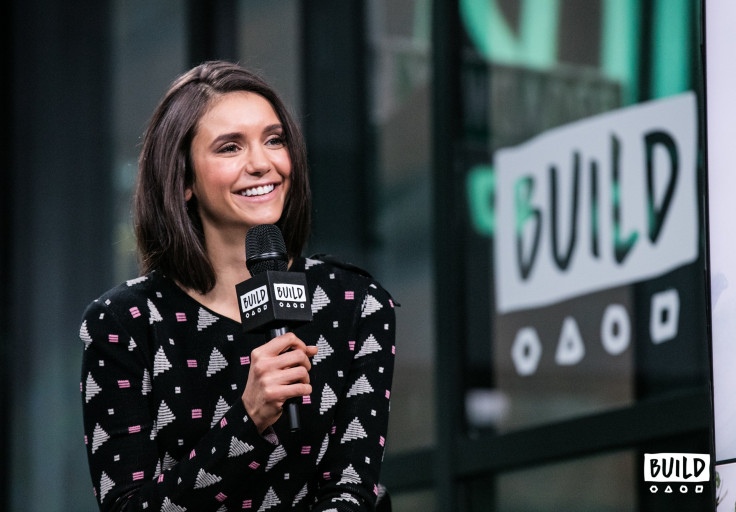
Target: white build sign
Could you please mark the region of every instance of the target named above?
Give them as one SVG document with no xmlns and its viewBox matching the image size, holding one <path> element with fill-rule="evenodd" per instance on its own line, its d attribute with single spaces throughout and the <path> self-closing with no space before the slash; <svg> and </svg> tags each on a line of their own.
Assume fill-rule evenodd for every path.
<svg viewBox="0 0 736 512">
<path fill-rule="evenodd" d="M 697 304 L 702 304 L 702 284 L 694 291 L 692 279 L 699 256 L 698 165 L 697 159 L 698 127 L 696 96 L 689 92 L 601 114 L 550 130 L 520 145 L 500 150 L 494 156 L 495 178 L 495 228 L 493 250 L 495 301 L 493 357 L 495 383 L 513 404 L 502 428 L 514 428 L 631 404 L 642 391 L 643 377 L 656 384 L 661 375 L 681 371 L 665 360 L 681 361 L 691 356 L 679 352 L 693 345 L 688 329 Z M 640 371 L 641 365 L 657 365 L 657 370 Z"/>
<path fill-rule="evenodd" d="M 543 306 L 585 294 L 651 278 L 694 260 L 698 256 L 697 165 L 696 100 L 693 93 L 680 95 L 611 112 L 552 130 L 520 146 L 498 151 L 495 155 L 496 193 L 495 281 L 498 313 L 504 313 Z"/>
</svg>

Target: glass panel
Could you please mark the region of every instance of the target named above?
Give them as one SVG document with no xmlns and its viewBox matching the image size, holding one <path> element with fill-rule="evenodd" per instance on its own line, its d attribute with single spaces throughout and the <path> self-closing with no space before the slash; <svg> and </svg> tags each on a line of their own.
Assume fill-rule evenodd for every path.
<svg viewBox="0 0 736 512">
<path fill-rule="evenodd" d="M 629 510 L 637 510 L 637 493 L 638 485 L 637 457 L 632 451 L 610 455 L 593 457 L 555 464 L 546 465 L 500 475 L 496 481 L 496 510 L 512 512 L 516 511 L 555 512 L 563 510 L 570 512 L 595 512 Z M 476 484 L 472 492 L 475 497 L 483 487 Z M 488 510 L 487 506 L 473 506 L 468 510 Z"/>
<path fill-rule="evenodd" d="M 635 449 L 552 462 L 497 474 L 479 475 L 462 482 L 462 511 L 542 512 L 551 511 L 610 512 L 626 510 L 681 512 L 713 510 L 714 497 L 718 494 L 725 503 L 730 482 L 736 474 L 723 467 L 715 468 L 721 472 L 720 481 L 714 477 L 716 488 L 710 482 L 697 480 L 694 459 L 699 454 L 707 453 L 710 438 L 705 431 L 648 443 Z M 690 454 L 690 462 L 686 464 L 680 454 Z M 702 474 L 705 466 L 699 466 Z"/>
<path fill-rule="evenodd" d="M 397 511 L 411 511 L 436 512 L 436 493 L 432 490 L 425 490 L 423 491 L 406 492 L 399 494 L 391 494 L 391 500 L 392 510 Z"/>
<path fill-rule="evenodd" d="M 434 435 L 433 322 L 431 249 L 432 251 L 429 127 L 430 4 L 429 0 L 377 0 L 368 3 L 371 65 L 371 119 L 376 141 L 377 153 L 375 158 L 379 207 L 376 232 L 379 237 L 378 249 L 373 259 L 376 263 L 376 275 L 389 284 L 391 292 L 402 305 L 397 311 L 397 353 L 388 446 L 389 453 L 408 450 L 432 444 Z"/>
<path fill-rule="evenodd" d="M 629 404 L 639 399 L 707 382 L 704 315 L 703 290 L 699 224 L 697 95 L 687 94 L 693 67 L 692 42 L 698 28 L 696 1 L 673 1 L 674 14 L 659 1 L 647 7 L 634 0 L 464 0 L 460 2 L 461 23 L 467 37 L 463 53 L 462 81 L 464 133 L 459 158 L 465 167 L 470 231 L 465 276 L 467 303 L 465 359 L 466 417 L 471 435 L 484 431 L 507 431 Z M 644 114 L 652 96 L 672 100 Z M 624 109 L 637 104 L 642 110 Z"/>
<path fill-rule="evenodd" d="M 263 75 L 271 86 L 278 92 L 285 103 L 296 115 L 300 110 L 300 87 L 301 83 L 300 66 L 300 47 L 301 35 L 300 12 L 302 3 L 291 0 L 274 0 L 267 2 L 256 0 L 240 0 L 238 6 L 239 23 L 237 32 L 239 61 L 241 65 Z"/>
<path fill-rule="evenodd" d="M 174 0 L 151 2 L 144 0 L 114 2 L 114 26 L 112 56 L 113 62 L 113 85 L 115 188 L 116 233 L 115 256 L 115 276 L 117 283 L 139 274 L 131 218 L 131 200 L 137 172 L 137 162 L 141 139 L 147 123 L 157 103 L 175 76 L 183 71 L 185 59 L 185 4 Z"/>
</svg>

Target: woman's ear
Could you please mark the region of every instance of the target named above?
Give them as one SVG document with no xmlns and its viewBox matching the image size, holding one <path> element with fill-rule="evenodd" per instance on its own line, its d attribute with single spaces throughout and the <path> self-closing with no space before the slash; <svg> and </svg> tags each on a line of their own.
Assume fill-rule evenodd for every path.
<svg viewBox="0 0 736 512">
<path fill-rule="evenodd" d="M 193 192 L 191 187 L 189 187 L 185 189 L 185 197 L 184 195 L 185 202 L 188 202 L 193 196 Z"/>
</svg>

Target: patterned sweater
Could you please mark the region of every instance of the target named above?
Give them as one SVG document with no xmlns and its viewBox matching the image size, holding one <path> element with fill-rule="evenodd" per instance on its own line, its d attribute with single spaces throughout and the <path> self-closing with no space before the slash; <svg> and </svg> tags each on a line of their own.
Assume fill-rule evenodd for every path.
<svg viewBox="0 0 736 512">
<path fill-rule="evenodd" d="M 123 283 L 90 304 L 84 314 L 79 336 L 84 343 L 81 386 L 86 446 L 94 491 L 102 510 L 177 512 L 311 510 L 373 510 L 386 437 L 394 359 L 395 316 L 391 296 L 368 275 L 325 261 L 302 258 L 293 263 L 292 270 L 306 273 L 314 320 L 293 331 L 306 343 L 319 346 L 310 373 L 313 394 L 300 399 L 301 430 L 290 432 L 286 413 L 261 436 L 246 412 L 241 398 L 248 375 L 251 351 L 264 342 L 264 334 L 244 333 L 241 324 L 207 309 L 158 272 Z"/>
</svg>

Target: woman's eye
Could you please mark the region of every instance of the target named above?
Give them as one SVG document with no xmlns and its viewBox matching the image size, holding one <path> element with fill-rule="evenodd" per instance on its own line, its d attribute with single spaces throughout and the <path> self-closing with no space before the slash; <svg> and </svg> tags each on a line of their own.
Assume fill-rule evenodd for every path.
<svg viewBox="0 0 736 512">
<path fill-rule="evenodd" d="M 228 143 L 230 144 L 223 145 L 218 151 L 218 152 L 223 153 L 227 153 L 234 152 L 238 150 L 238 146 L 237 145 L 233 143 Z"/>
<path fill-rule="evenodd" d="M 280 147 L 285 145 L 285 141 L 283 137 L 281 136 L 273 136 L 266 141 L 266 144 L 270 146 L 275 146 Z"/>
</svg>

